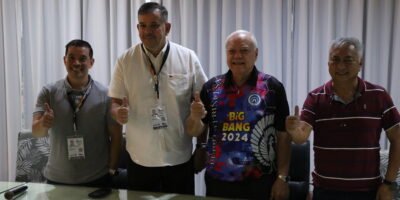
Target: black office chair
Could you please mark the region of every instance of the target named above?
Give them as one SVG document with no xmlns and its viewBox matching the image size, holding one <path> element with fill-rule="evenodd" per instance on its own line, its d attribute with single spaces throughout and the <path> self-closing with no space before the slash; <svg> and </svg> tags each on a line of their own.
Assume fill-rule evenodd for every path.
<svg viewBox="0 0 400 200">
<path fill-rule="evenodd" d="M 309 186 L 310 182 L 309 178 L 310 174 L 310 143 L 308 140 L 306 143 L 299 145 L 293 143 L 291 146 L 292 147 L 291 152 L 291 159 L 289 173 L 291 180 L 289 181 L 290 195 L 290 200 L 306 200 L 309 193 Z"/>
</svg>

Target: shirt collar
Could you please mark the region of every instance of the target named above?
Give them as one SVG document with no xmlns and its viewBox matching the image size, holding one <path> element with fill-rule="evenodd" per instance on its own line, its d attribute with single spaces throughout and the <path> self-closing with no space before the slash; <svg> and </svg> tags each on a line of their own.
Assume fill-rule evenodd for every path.
<svg viewBox="0 0 400 200">
<path fill-rule="evenodd" d="M 331 96 L 332 100 L 338 101 L 344 103 L 345 103 L 341 98 L 334 93 L 333 85 L 333 81 L 331 80 L 324 85 L 324 89 L 327 95 Z M 356 92 L 353 99 L 354 100 L 359 97 L 364 93 L 366 89 L 365 87 L 366 87 L 365 83 L 361 78 L 357 77 L 357 87 Z"/>
<path fill-rule="evenodd" d="M 246 80 L 245 85 L 255 86 L 257 82 L 257 79 L 259 71 L 257 70 L 256 66 L 254 66 L 251 73 L 250 74 L 249 78 Z M 233 79 L 233 76 L 231 70 L 227 70 L 229 71 L 225 74 L 225 80 L 226 78 L 224 85 L 226 87 L 231 87 L 235 85 L 235 83 Z"/>
<path fill-rule="evenodd" d="M 91 82 L 93 81 L 90 75 L 88 75 L 89 79 L 88 84 L 81 90 L 77 90 L 72 88 L 72 87 L 68 81 L 67 76 L 64 80 L 64 84 L 67 92 L 76 91 L 78 92 L 85 91 L 87 90 Z"/>
<path fill-rule="evenodd" d="M 153 56 L 153 54 L 149 51 L 147 49 L 142 42 L 141 46 L 142 44 L 144 48 L 143 48 L 147 56 L 151 57 L 153 59 L 161 56 L 161 58 L 164 54 L 167 48 L 169 42 L 167 39 L 166 42 L 164 46 L 158 54 L 157 56 Z"/>
</svg>

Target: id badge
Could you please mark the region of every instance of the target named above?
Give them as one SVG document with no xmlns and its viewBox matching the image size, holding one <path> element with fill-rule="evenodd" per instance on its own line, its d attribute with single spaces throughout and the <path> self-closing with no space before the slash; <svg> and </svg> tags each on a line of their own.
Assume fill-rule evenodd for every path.
<svg viewBox="0 0 400 200">
<path fill-rule="evenodd" d="M 168 127 L 167 117 L 165 109 L 165 106 L 158 104 L 156 104 L 151 110 L 152 125 L 154 130 Z"/>
<path fill-rule="evenodd" d="M 75 136 L 70 136 L 67 138 L 68 152 L 68 159 L 71 160 L 81 160 L 85 159 L 84 140 L 83 136 L 77 135 L 73 135 Z"/>
</svg>

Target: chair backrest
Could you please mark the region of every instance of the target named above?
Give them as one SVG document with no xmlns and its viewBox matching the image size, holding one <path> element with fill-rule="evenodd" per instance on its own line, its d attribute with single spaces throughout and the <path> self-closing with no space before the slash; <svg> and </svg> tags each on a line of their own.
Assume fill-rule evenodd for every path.
<svg viewBox="0 0 400 200">
<path fill-rule="evenodd" d="M 293 143 L 291 146 L 291 158 L 289 176 L 290 174 L 291 179 L 289 183 L 290 193 L 290 200 L 301 200 L 306 199 L 309 193 L 310 175 L 310 143 L 308 140 L 306 143 L 298 145 Z"/>
<path fill-rule="evenodd" d="M 18 146 L 16 166 L 16 176 L 15 180 L 19 182 L 45 182 L 46 180 L 43 174 L 43 171 L 47 163 L 50 152 L 50 148 L 49 137 L 36 138 L 32 135 L 31 131 L 25 130 L 27 131 L 21 131 L 18 135 Z M 112 183 L 113 187 L 118 188 L 127 188 L 127 175 L 126 166 L 129 158 L 129 154 L 127 152 L 125 148 L 125 138 L 123 138 L 123 144 L 121 147 L 121 156 L 119 164 L 119 175 L 113 177 Z"/>
<path fill-rule="evenodd" d="M 43 182 L 46 180 L 43 175 L 43 171 L 48 159 L 49 154 L 50 150 L 49 139 L 48 137 L 38 138 L 33 137 L 31 131 L 23 131 L 18 134 L 18 146 L 16 166 L 16 181 L 23 182 Z"/>
</svg>

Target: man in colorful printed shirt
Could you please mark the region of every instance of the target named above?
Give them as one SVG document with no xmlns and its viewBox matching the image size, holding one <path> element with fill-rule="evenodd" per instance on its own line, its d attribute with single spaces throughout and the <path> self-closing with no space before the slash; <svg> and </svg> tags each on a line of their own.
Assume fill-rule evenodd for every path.
<svg viewBox="0 0 400 200">
<path fill-rule="evenodd" d="M 207 196 L 216 196 L 228 198 L 263 199 L 287 199 L 289 193 L 288 182 L 288 172 L 290 156 L 290 137 L 285 131 L 285 118 L 289 114 L 289 110 L 284 87 L 276 78 L 258 71 L 254 65 L 258 55 L 257 41 L 251 33 L 239 29 L 228 36 L 226 42 L 226 53 L 229 70 L 226 74 L 217 76 L 206 82 L 202 89 L 201 94 L 197 94 L 191 106 L 191 113 L 186 122 L 187 133 L 195 137 L 208 132 L 207 150 L 208 156 L 205 177 Z"/>
<path fill-rule="evenodd" d="M 383 88 L 365 81 L 358 77 L 362 64 L 362 47 L 358 39 L 352 38 L 339 38 L 332 43 L 329 54 L 329 70 L 332 80 L 309 93 L 300 116 L 298 107 L 295 108 L 295 115 L 287 117 L 286 128 L 295 143 L 302 143 L 306 141 L 313 129 L 314 132 L 315 169 L 313 173 L 314 190 L 312 198 L 328 200 L 333 199 L 369 200 L 367 199 L 391 200 L 396 184 L 395 180 L 400 164 L 400 116 L 389 95 Z M 379 169 L 380 163 L 379 152 L 380 148 L 379 142 L 382 129 L 384 129 L 390 142 L 389 163 L 387 172 L 382 182 Z"/>
</svg>

